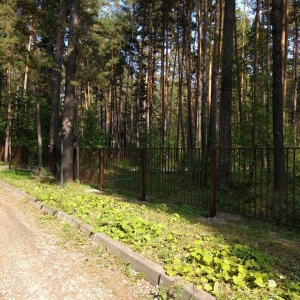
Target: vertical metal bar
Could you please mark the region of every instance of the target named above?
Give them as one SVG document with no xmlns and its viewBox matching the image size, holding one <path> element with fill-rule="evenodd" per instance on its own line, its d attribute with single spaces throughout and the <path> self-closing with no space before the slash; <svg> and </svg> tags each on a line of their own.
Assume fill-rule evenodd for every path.
<svg viewBox="0 0 300 300">
<path fill-rule="evenodd" d="M 266 218 L 268 221 L 269 213 L 268 214 L 269 206 L 269 168 L 270 168 L 269 164 L 270 160 L 268 159 L 269 157 L 269 150 L 267 147 L 266 152 Z"/>
<path fill-rule="evenodd" d="M 232 161 L 231 168 L 231 184 L 233 188 L 235 184 L 236 186 L 236 153 L 237 149 L 235 148 L 234 148 L 230 150 L 231 152 Z M 231 202 L 231 211 L 234 213 L 236 213 L 236 199 L 235 195 L 230 197 L 232 199 Z M 233 195 L 233 193 L 235 194 L 231 188 L 231 192 Z"/>
<path fill-rule="evenodd" d="M 63 142 L 63 135 L 61 135 L 61 165 L 60 180 L 60 186 L 62 189 L 63 185 L 63 176 L 64 168 L 63 164 L 64 162 L 63 151 L 64 153 L 63 149 L 64 151 Z"/>
<path fill-rule="evenodd" d="M 103 189 L 104 173 L 104 150 L 102 149 L 100 149 L 99 154 L 99 187 L 101 191 Z"/>
<path fill-rule="evenodd" d="M 272 194 L 272 221 L 275 221 L 275 153 L 276 149 L 274 147 L 273 149 L 273 161 L 272 159 L 273 163 L 273 170 L 272 175 L 273 173 L 273 177 L 272 180 L 273 178 Z"/>
<path fill-rule="evenodd" d="M 293 209 L 292 213 L 293 217 L 292 216 L 293 221 L 292 225 L 298 225 L 300 224 L 296 224 L 296 204 L 295 199 L 296 199 L 295 195 L 296 191 L 296 150 L 294 147 L 293 152 L 293 185 L 292 190 L 293 188 L 292 197 L 293 197 L 292 202 L 292 209 Z"/>
<path fill-rule="evenodd" d="M 237 180 L 238 184 L 238 213 L 241 213 L 241 198 L 240 194 L 241 180 L 241 149 L 238 149 L 238 182 Z"/>
<path fill-rule="evenodd" d="M 146 150 L 147 149 L 143 148 L 141 150 L 141 180 L 140 195 L 140 199 L 141 201 L 145 201 L 146 183 Z"/>
<path fill-rule="evenodd" d="M 210 217 L 212 218 L 216 216 L 216 149 L 210 149 L 210 192 Z"/>
<path fill-rule="evenodd" d="M 286 191 L 285 189 L 286 195 L 285 201 L 286 207 L 286 216 L 285 221 L 287 225 L 288 223 L 288 217 L 289 213 L 288 208 L 288 199 L 289 201 L 288 192 L 289 184 L 288 186 L 289 169 L 289 148 L 287 148 L 286 151 L 286 177 L 285 175 L 286 183 L 285 182 Z"/>
<path fill-rule="evenodd" d="M 245 179 L 246 181 L 246 149 L 243 149 L 243 155 L 244 153 L 243 162 L 243 195 L 242 199 L 243 205 L 243 214 L 246 214 L 246 203 L 245 198 L 246 184 Z"/>
<path fill-rule="evenodd" d="M 257 211 L 257 207 L 256 203 L 257 195 L 257 152 L 255 147 L 254 150 L 254 216 L 256 219 Z"/>
<path fill-rule="evenodd" d="M 260 158 L 261 156 L 260 165 L 261 163 L 260 170 L 260 198 L 259 196 L 260 200 L 260 214 L 259 218 L 262 218 L 262 211 L 263 195 L 263 166 L 264 160 L 264 156 L 263 149 L 264 151 L 263 147 L 260 152 Z"/>
</svg>

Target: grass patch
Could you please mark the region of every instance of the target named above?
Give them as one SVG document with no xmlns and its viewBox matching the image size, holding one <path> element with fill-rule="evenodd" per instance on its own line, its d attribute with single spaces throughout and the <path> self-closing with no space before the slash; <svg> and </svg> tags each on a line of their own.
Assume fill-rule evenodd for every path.
<svg viewBox="0 0 300 300">
<path fill-rule="evenodd" d="M 44 203 L 73 215 L 94 227 L 94 232 L 101 232 L 128 245 L 135 251 L 164 266 L 167 274 L 181 276 L 199 288 L 205 290 L 221 299 L 299 299 L 300 289 L 300 235 L 299 228 L 280 226 L 265 222 L 242 218 L 224 214 L 224 218 L 210 219 L 204 217 L 204 212 L 192 206 L 184 205 L 171 205 L 152 202 L 139 202 L 132 197 L 106 192 L 98 193 L 89 186 L 74 183 L 68 184 L 62 189 L 54 178 L 46 177 L 41 182 L 36 176 L 30 172 L 14 170 L 0 170 L 0 178 L 32 195 Z"/>
</svg>

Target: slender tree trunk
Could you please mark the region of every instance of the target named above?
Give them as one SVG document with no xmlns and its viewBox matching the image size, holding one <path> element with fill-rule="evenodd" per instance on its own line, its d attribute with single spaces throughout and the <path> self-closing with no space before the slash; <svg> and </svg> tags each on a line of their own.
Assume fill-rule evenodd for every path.
<svg viewBox="0 0 300 300">
<path fill-rule="evenodd" d="M 38 84 L 38 68 L 36 65 L 35 75 L 34 73 L 35 79 L 35 85 L 34 90 L 35 88 L 36 109 L 36 118 L 37 132 L 38 152 L 38 160 L 39 174 L 38 174 L 40 178 L 42 177 L 43 157 L 42 140 L 41 123 L 40 100 Z M 36 17 L 34 14 L 32 17 L 32 29 L 33 43 L 33 47 L 34 57 L 37 58 L 37 32 L 36 21 Z"/>
<path fill-rule="evenodd" d="M 79 0 L 70 0 L 70 10 L 69 33 L 68 46 L 66 60 L 66 79 L 65 96 L 64 105 L 63 128 L 65 130 L 64 145 L 64 152 L 63 156 L 64 162 L 64 171 L 65 181 L 69 182 L 74 180 L 73 163 L 74 159 L 73 158 L 74 130 L 74 124 L 76 108 L 76 97 L 74 81 L 76 80 L 76 71 L 77 49 L 78 39 L 79 17 Z"/>
<path fill-rule="evenodd" d="M 294 139 L 294 144 L 296 147 L 297 141 L 297 110 L 298 88 L 298 72 L 299 64 L 298 66 L 299 58 L 299 27 L 298 29 L 299 24 L 299 20 L 297 14 L 296 0 L 294 0 L 294 36 L 293 43 L 294 41 L 293 50 L 293 59 L 292 80 L 292 101 L 291 122 L 292 127 L 293 125 Z"/>
<path fill-rule="evenodd" d="M 258 84 L 259 86 L 258 77 L 258 61 L 259 51 L 258 47 L 259 41 L 260 35 L 259 37 L 260 15 L 260 0 L 256 0 L 256 12 L 254 24 L 255 29 L 254 38 L 255 39 L 254 44 L 254 51 L 253 72 L 253 81 L 252 85 L 253 87 L 252 102 L 251 100 L 252 108 L 252 130 L 251 134 L 252 138 L 252 146 L 255 148 L 257 145 L 257 124 L 256 119 L 257 117 L 256 110 L 258 95 Z"/>
<path fill-rule="evenodd" d="M 161 86 L 160 90 L 161 100 L 161 146 L 163 149 L 166 145 L 166 134 L 167 114 L 167 102 L 165 90 L 166 78 L 165 65 L 165 53 L 167 53 L 167 51 L 165 51 L 166 39 L 166 32 L 167 30 L 166 25 L 166 21 L 167 15 L 166 17 L 165 7 L 163 7 L 163 26 L 162 30 L 163 30 L 162 34 L 161 55 L 161 82 L 160 86 Z"/>
<path fill-rule="evenodd" d="M 183 0 L 183 11 L 184 22 L 183 33 L 183 46 L 185 50 L 185 63 L 186 73 L 187 95 L 187 104 L 188 108 L 187 123 L 187 145 L 188 149 L 192 149 L 194 147 L 193 130 L 192 106 L 192 80 L 191 75 L 192 77 L 191 46 L 191 24 L 192 20 L 191 14 L 192 0 L 188 0 L 189 7 L 186 4 L 186 0 Z"/>
<path fill-rule="evenodd" d="M 288 15 L 289 15 L 288 8 L 288 0 L 282 0 L 282 35 L 283 55 L 283 123 L 285 124 L 286 117 L 287 99 L 287 80 L 288 60 L 288 22 L 289 24 Z"/>
<path fill-rule="evenodd" d="M 56 41 L 56 50 L 54 60 L 55 66 L 52 72 L 51 100 L 50 124 L 49 141 L 49 155 L 50 167 L 55 173 L 56 167 L 56 163 L 58 162 L 59 144 L 60 109 L 61 93 L 62 73 L 63 57 L 65 48 L 64 43 L 65 23 L 67 11 L 67 0 L 60 0 L 60 7 L 59 11 L 57 32 Z"/>
<path fill-rule="evenodd" d="M 271 140 L 272 140 L 271 133 L 271 107 L 271 81 L 269 77 L 269 74 L 271 74 L 271 52 L 270 48 L 271 42 L 271 26 L 270 21 L 271 17 L 269 1 L 267 0 L 267 6 L 266 4 L 267 9 L 266 14 L 267 19 L 266 22 L 266 37 L 264 47 L 265 50 L 266 48 L 266 59 L 263 60 L 266 61 L 265 71 L 266 73 L 264 77 L 265 84 L 264 97 L 265 108 L 267 124 L 266 133 L 267 131 L 267 139 L 265 145 L 268 148 L 270 148 Z M 266 156 L 266 160 L 267 170 L 268 174 L 271 174 L 271 155 L 270 151 L 267 151 Z M 268 184 L 270 183 L 269 181 Z"/>
<path fill-rule="evenodd" d="M 178 49 L 178 114 L 177 125 L 176 144 L 176 148 L 180 147 L 185 148 L 185 134 L 184 130 L 183 109 L 183 75 L 184 57 L 183 52 Z M 177 31 L 178 33 L 179 31 L 179 12 L 177 12 L 177 27 L 178 25 Z M 180 41 L 179 34 L 177 33 L 177 45 L 180 45 Z M 177 158 L 178 156 L 178 151 L 177 153 Z"/>
<path fill-rule="evenodd" d="M 239 136 L 239 141 L 242 146 L 244 145 L 243 138 L 243 131 L 244 125 L 243 127 L 244 120 L 243 107 L 242 102 L 243 104 L 242 97 L 242 79 L 243 75 L 242 74 L 243 70 L 241 69 L 240 62 L 239 48 L 238 41 L 236 23 L 235 24 L 235 61 L 236 65 L 237 81 L 237 90 L 238 104 L 238 108 Z"/>
<path fill-rule="evenodd" d="M 233 72 L 233 63 L 234 41 L 235 6 L 235 1 L 229 0 L 225 0 L 224 18 L 223 37 L 223 45 L 222 68 L 221 94 L 220 107 L 220 134 L 219 138 L 220 152 L 220 174 L 221 182 L 227 185 L 230 184 L 231 155 L 231 127 L 232 105 L 232 94 Z"/>
<path fill-rule="evenodd" d="M 32 36 L 32 34 L 29 35 L 29 40 L 27 49 L 28 53 L 26 57 L 25 72 L 24 76 L 23 91 L 23 96 L 25 96 L 25 93 L 27 89 L 28 77 L 29 66 L 28 63 L 29 58 L 29 54 L 31 50 Z"/>
<path fill-rule="evenodd" d="M 201 146 L 204 151 L 207 147 L 207 94 L 207 44 L 208 36 L 207 32 L 208 24 L 208 5 L 207 0 L 204 0 L 203 4 L 204 6 L 203 30 L 202 51 L 202 73 L 203 71 L 202 80 L 202 95 L 201 116 Z"/>
<path fill-rule="evenodd" d="M 8 66 L 7 71 L 7 96 L 8 100 L 7 109 L 7 118 L 6 135 L 5 140 L 4 159 L 4 163 L 6 164 L 11 163 L 11 116 L 12 112 L 11 107 L 11 68 L 12 67 Z"/>
<path fill-rule="evenodd" d="M 147 142 L 147 146 L 150 146 L 151 142 L 149 138 L 151 124 L 152 124 L 151 120 L 153 107 L 154 84 L 154 72 L 155 67 L 154 50 L 153 26 L 153 5 L 152 1 L 150 1 L 149 6 L 149 41 L 148 62 L 148 66 L 147 87 L 147 94 L 146 115 L 146 124 Z"/>
<path fill-rule="evenodd" d="M 203 72 L 201 67 L 202 63 L 201 64 L 202 58 L 202 48 L 203 42 L 201 46 L 202 36 L 202 25 L 201 8 L 201 4 L 199 0 L 197 7 L 197 37 L 198 41 L 197 44 L 197 58 L 196 79 L 196 85 L 195 106 L 195 126 L 194 124 L 195 131 L 195 135 L 196 145 L 200 147 L 201 139 L 201 116 L 202 112 L 201 107 L 201 102 L 202 96 L 201 98 L 202 84 L 203 84 L 202 79 Z M 204 31 L 203 34 L 205 34 Z M 205 38 L 202 39 L 205 40 Z"/>
<path fill-rule="evenodd" d="M 285 178 L 284 155 L 283 121 L 283 58 L 282 35 L 282 21 L 283 1 L 279 0 L 272 0 L 272 17 L 273 49 L 273 54 L 272 52 L 273 60 L 273 126 L 274 152 L 274 189 L 277 191 L 281 191 L 285 190 Z"/>
<path fill-rule="evenodd" d="M 208 148 L 212 148 L 216 147 L 216 134 L 217 112 L 218 90 L 219 63 L 220 51 L 220 33 L 221 19 L 220 21 L 221 15 L 221 0 L 216 0 L 215 19 L 214 35 L 213 56 L 212 74 L 211 93 L 211 99 L 209 127 L 208 142 Z"/>
</svg>

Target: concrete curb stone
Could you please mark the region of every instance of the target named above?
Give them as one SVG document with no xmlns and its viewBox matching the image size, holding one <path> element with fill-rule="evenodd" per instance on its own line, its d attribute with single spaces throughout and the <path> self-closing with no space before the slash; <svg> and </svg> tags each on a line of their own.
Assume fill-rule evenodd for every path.
<svg viewBox="0 0 300 300">
<path fill-rule="evenodd" d="M 56 212 L 56 210 L 52 208 L 47 205 L 43 205 L 41 209 L 43 212 L 48 214 L 52 216 L 54 216 Z"/>
<path fill-rule="evenodd" d="M 83 235 L 84 236 L 88 238 L 90 238 L 93 233 L 93 231 L 92 233 L 93 227 L 91 225 L 87 224 L 82 224 L 84 225 L 81 225 L 80 229 Z"/>
<path fill-rule="evenodd" d="M 177 278 L 166 275 L 163 267 L 135 252 L 130 248 L 116 241 L 102 233 L 93 233 L 93 227 L 88 224 L 84 224 L 74 216 L 69 215 L 64 212 L 56 210 L 44 204 L 33 197 L 0 180 L 0 187 L 10 192 L 14 195 L 22 199 L 27 199 L 30 204 L 41 210 L 45 213 L 56 216 L 61 221 L 67 223 L 76 229 L 79 229 L 85 237 L 91 238 L 96 244 L 104 248 L 111 253 L 115 255 L 124 262 L 130 265 L 133 270 L 143 273 L 145 279 L 154 285 L 159 285 L 166 287 L 175 283 L 176 285 Z M 183 285 L 182 295 L 178 298 L 181 300 L 216 300 L 216 298 L 204 291 L 196 289 L 192 284 L 187 283 Z"/>
</svg>

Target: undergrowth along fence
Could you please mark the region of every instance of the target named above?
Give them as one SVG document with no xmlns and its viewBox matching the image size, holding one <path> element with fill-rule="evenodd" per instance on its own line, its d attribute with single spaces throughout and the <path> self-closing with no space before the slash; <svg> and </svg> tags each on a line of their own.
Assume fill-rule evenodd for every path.
<svg viewBox="0 0 300 300">
<path fill-rule="evenodd" d="M 105 149 L 80 149 L 78 155 L 74 152 L 74 170 L 80 173 L 76 176 L 82 182 L 98 186 L 100 188 L 131 191 L 139 195 L 140 200 L 162 199 L 167 202 L 193 205 L 206 210 L 211 217 L 215 216 L 217 212 L 227 212 L 258 219 L 300 227 L 300 148 L 284 148 L 285 172 L 285 190 L 279 192 L 274 189 L 274 153 L 277 149 L 269 148 L 241 148 L 204 150 L 199 148 L 194 149 L 172 148 L 162 148 L 118 149 L 107 148 Z M 27 147 L 12 147 L 11 164 L 26 166 L 34 162 Z M 225 177 L 222 168 L 222 151 L 226 151 L 226 156 L 230 161 L 230 168 Z M 4 146 L 0 147 L 0 158 L 3 162 Z"/>
</svg>

